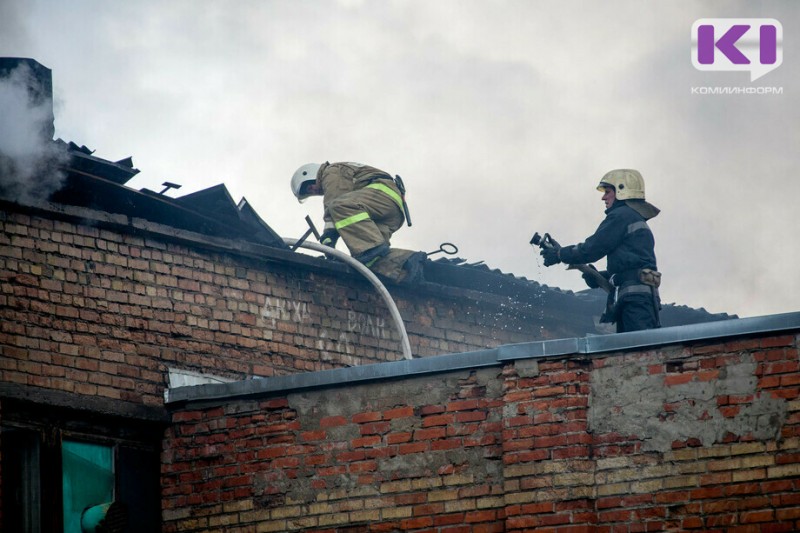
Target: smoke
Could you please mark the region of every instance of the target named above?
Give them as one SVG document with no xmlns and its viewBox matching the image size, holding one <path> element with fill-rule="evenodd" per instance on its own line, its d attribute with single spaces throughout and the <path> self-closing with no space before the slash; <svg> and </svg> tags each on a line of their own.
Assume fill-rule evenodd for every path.
<svg viewBox="0 0 800 533">
<path fill-rule="evenodd" d="M 0 50 L 14 50 L 25 49 L 30 43 L 30 32 L 26 23 L 30 13 L 33 8 L 33 2 L 9 0 L 0 0 Z"/>
<path fill-rule="evenodd" d="M 60 188 L 65 178 L 65 172 L 60 169 L 68 163 L 69 156 L 63 144 L 52 141 L 53 131 L 52 99 L 48 96 L 37 98 L 31 87 L 36 87 L 38 83 L 30 67 L 23 63 L 7 73 L 0 73 L 0 196 L 19 203 L 29 203 L 45 200 Z"/>
</svg>

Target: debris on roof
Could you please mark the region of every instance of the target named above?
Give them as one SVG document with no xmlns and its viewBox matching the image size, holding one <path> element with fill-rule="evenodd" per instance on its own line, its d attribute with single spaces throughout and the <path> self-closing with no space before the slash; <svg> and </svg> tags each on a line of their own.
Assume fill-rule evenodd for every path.
<svg viewBox="0 0 800 533">
<path fill-rule="evenodd" d="M 93 151 L 83 146 L 58 140 L 53 142 L 60 145 L 69 155 L 67 166 L 62 170 L 67 174 L 63 186 L 49 197 L 51 202 L 100 210 L 111 213 L 126 215 L 173 227 L 217 237 L 248 240 L 260 244 L 283 249 L 287 248 L 280 236 L 255 214 L 251 206 L 244 200 L 237 205 L 224 185 L 218 185 L 177 198 L 173 198 L 147 189 L 138 191 L 125 185 L 138 172 L 130 156 L 115 163 L 95 156 Z"/>
<path fill-rule="evenodd" d="M 559 305 L 573 305 L 578 302 L 582 303 L 580 312 L 585 312 L 586 304 L 595 309 L 599 317 L 606 305 L 607 294 L 601 289 L 588 289 L 576 292 L 548 286 L 517 275 L 505 273 L 498 269 L 493 269 L 482 262 L 467 264 L 465 259 L 457 258 L 440 258 L 435 261 L 427 261 L 424 272 L 426 281 L 462 287 L 466 289 L 485 290 L 524 301 L 532 297 L 537 298 L 547 295 L 548 300 L 553 299 L 552 303 Z M 737 316 L 724 313 L 713 314 L 702 308 L 698 309 L 674 304 L 662 304 L 660 319 L 663 327 L 691 324 L 738 318 Z M 550 302 L 541 301 L 542 306 Z M 556 298 L 560 296 L 568 299 Z"/>
</svg>

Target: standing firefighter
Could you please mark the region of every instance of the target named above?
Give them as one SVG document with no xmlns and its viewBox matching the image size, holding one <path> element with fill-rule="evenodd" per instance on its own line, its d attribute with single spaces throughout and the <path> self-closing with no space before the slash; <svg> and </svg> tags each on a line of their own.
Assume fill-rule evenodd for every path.
<svg viewBox="0 0 800 533">
<path fill-rule="evenodd" d="M 422 275 L 422 263 L 426 257 L 426 253 L 390 248 L 390 238 L 403 224 L 408 217 L 401 180 L 396 181 L 387 173 L 374 167 L 352 162 L 327 163 L 321 164 L 311 163 L 301 166 L 294 174 L 291 181 L 292 191 L 300 202 L 311 196 L 323 196 L 325 226 L 321 239 L 322 244 L 335 247 L 340 235 L 354 258 L 375 272 L 395 282 L 410 282 L 419 281 Z"/>
<path fill-rule="evenodd" d="M 658 291 L 661 275 L 657 270 L 654 248 L 654 237 L 646 221 L 660 213 L 656 207 L 645 201 L 644 180 L 638 171 L 629 169 L 617 169 L 609 172 L 602 178 L 597 188 L 603 195 L 606 217 L 593 235 L 580 244 L 558 248 L 546 248 L 541 251 L 546 267 L 562 262 L 570 265 L 594 262 L 607 256 L 607 271 L 600 272 L 613 286 L 608 298 L 608 306 L 600 321 L 617 323 L 617 332 L 633 331 L 660 327 L 659 317 L 660 301 Z M 596 288 L 598 283 L 585 273 L 584 278 L 590 287 Z"/>
</svg>

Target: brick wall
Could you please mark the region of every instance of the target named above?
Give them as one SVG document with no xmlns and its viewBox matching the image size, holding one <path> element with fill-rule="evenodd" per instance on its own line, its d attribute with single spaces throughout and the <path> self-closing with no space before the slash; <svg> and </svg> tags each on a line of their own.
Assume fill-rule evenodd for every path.
<svg viewBox="0 0 800 533">
<path fill-rule="evenodd" d="M 242 255 L 202 241 L 202 236 L 193 234 L 194 242 L 172 238 L 168 231 L 147 233 L 88 219 L 97 213 L 83 209 L 86 219 L 77 221 L 36 213 L 0 212 L 0 382 L 154 406 L 162 406 L 168 366 L 239 379 L 309 371 L 402 359 L 399 336 L 382 299 L 365 280 L 317 262 L 316 266 Z M 466 351 L 562 334 L 542 327 L 545 316 L 541 309 L 512 308 L 505 297 L 480 301 L 456 292 L 432 294 L 396 287 L 392 288 L 407 325 L 413 353 L 417 356 Z"/>
<path fill-rule="evenodd" d="M 800 528 L 800 383 L 797 336 L 768 334 L 714 344 L 695 343 L 654 350 L 546 359 L 521 359 L 502 366 L 357 385 L 348 385 L 270 397 L 223 402 L 203 408 L 185 407 L 176 411 L 165 441 L 162 470 L 164 531 L 409 531 L 466 532 L 532 531 L 552 533 L 673 530 L 796 531 Z"/>
</svg>

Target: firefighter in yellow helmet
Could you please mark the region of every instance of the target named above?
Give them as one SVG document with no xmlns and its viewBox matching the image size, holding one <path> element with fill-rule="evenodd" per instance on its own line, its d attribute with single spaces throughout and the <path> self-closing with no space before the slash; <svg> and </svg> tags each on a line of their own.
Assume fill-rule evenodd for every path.
<svg viewBox="0 0 800 533">
<path fill-rule="evenodd" d="M 291 190 L 301 203 L 310 196 L 323 196 L 325 226 L 321 239 L 322 244 L 335 247 L 340 236 L 353 257 L 375 272 L 395 282 L 411 282 L 420 281 L 422 276 L 422 264 L 426 257 L 426 253 L 390 248 L 390 238 L 403 224 L 406 218 L 404 212 L 404 198 L 394 179 L 386 172 L 364 164 L 349 162 L 326 163 L 322 164 L 312 163 L 306 164 L 297 169 L 291 180 Z"/>
<path fill-rule="evenodd" d="M 607 260 L 607 270 L 600 273 L 611 282 L 615 290 L 609 294 L 607 309 L 600 321 L 617 323 L 617 332 L 634 331 L 659 327 L 660 300 L 658 290 L 661 274 L 657 272 L 654 238 L 647 221 L 658 214 L 659 210 L 645 200 L 644 180 L 638 171 L 630 169 L 616 169 L 605 174 L 596 188 L 603 193 L 606 217 L 595 232 L 582 243 L 557 249 L 544 249 L 541 253 L 546 267 L 562 262 L 568 264 L 589 264 L 605 256 Z M 590 276 L 584 275 L 587 284 L 593 288 L 597 287 Z"/>
</svg>

